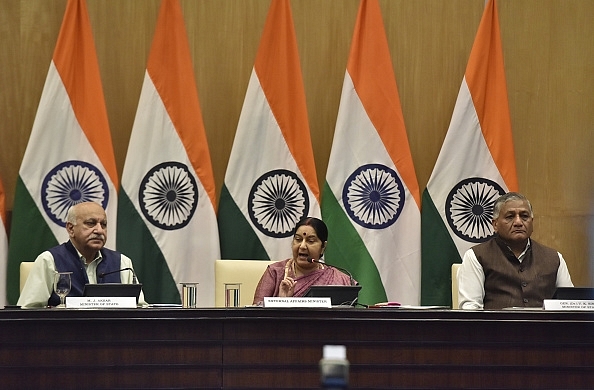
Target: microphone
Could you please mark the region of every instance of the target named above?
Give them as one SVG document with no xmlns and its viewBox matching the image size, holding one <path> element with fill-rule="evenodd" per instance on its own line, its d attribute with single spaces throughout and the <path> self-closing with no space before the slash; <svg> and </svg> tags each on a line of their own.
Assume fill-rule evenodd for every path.
<svg viewBox="0 0 594 390">
<path fill-rule="evenodd" d="M 316 263 L 324 265 L 329 267 L 334 268 L 348 275 L 350 280 L 350 284 L 351 286 L 355 285 L 354 282 L 351 272 L 346 269 L 336 266 L 327 263 L 323 260 L 321 258 L 317 260 L 313 258 L 309 258 L 306 260 L 310 263 Z"/>
<path fill-rule="evenodd" d="M 123 269 L 107 272 L 100 273 L 97 277 L 102 278 L 106 276 L 114 273 L 118 273 L 124 271 L 131 271 L 133 276 L 133 280 L 132 284 L 138 284 L 138 281 L 135 273 L 133 269 L 131 268 L 123 268 Z"/>
</svg>

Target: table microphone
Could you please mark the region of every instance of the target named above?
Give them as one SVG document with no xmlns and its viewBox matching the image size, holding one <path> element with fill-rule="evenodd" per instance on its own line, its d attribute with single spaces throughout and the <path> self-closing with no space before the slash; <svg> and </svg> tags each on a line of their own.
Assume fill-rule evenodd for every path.
<svg viewBox="0 0 594 390">
<path fill-rule="evenodd" d="M 102 278 L 106 276 L 111 274 L 120 272 L 125 271 L 131 271 L 133 275 L 133 279 L 132 284 L 138 284 L 138 281 L 135 273 L 133 269 L 131 268 L 123 268 L 123 269 L 107 272 L 100 273 L 97 277 Z"/>
<path fill-rule="evenodd" d="M 309 258 L 306 260 L 310 263 L 316 263 L 324 265 L 338 270 L 341 271 L 349 276 L 351 286 L 355 285 L 354 282 L 351 272 L 346 269 L 336 266 L 327 263 L 323 260 L 321 259 L 317 260 L 313 258 Z"/>
</svg>

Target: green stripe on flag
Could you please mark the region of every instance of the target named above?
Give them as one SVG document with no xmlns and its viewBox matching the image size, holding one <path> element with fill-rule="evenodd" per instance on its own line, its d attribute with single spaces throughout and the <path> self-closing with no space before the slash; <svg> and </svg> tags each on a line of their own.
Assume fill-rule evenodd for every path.
<svg viewBox="0 0 594 390">
<path fill-rule="evenodd" d="M 257 236 L 230 194 L 225 184 L 221 191 L 218 216 L 219 236 L 222 259 L 263 260 L 269 260 L 268 254 Z"/>
<path fill-rule="evenodd" d="M 428 190 L 424 190 L 422 197 L 422 213 L 421 217 L 422 231 L 422 258 L 421 305 L 434 305 L 451 306 L 451 265 L 454 263 L 461 263 L 461 259 L 455 244 L 452 239 L 439 213 L 432 200 Z"/>
<path fill-rule="evenodd" d="M 359 296 L 359 303 L 370 304 L 387 301 L 387 296 L 377 268 L 364 243 L 350 221 L 326 182 L 323 191 L 322 214 L 329 230 L 328 247 L 324 256 L 329 264 L 338 266 L 349 270 L 362 287 Z"/>
<path fill-rule="evenodd" d="M 118 230 L 116 246 L 119 251 L 132 259 L 135 271 L 140 281 L 143 285 L 143 291 L 146 301 L 150 303 L 182 303 L 178 288 L 161 251 L 149 230 L 138 214 L 134 206 L 125 192 L 121 187 L 118 202 Z M 175 259 L 179 261 L 191 261 L 191 259 Z"/>
<path fill-rule="evenodd" d="M 33 262 L 40 253 L 59 244 L 56 239 L 53 233 L 47 224 L 21 178 L 19 175 L 17 182 L 15 193 L 15 200 L 13 210 L 13 216 L 18 216 L 18 219 L 13 219 L 11 227 L 11 232 L 9 246 L 7 274 L 7 299 L 10 304 L 16 304 L 20 294 L 20 262 Z"/>
</svg>

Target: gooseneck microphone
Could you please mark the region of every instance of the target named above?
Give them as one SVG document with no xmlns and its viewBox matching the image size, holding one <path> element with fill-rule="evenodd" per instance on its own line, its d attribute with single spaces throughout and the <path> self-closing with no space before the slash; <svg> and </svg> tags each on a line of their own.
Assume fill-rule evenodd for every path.
<svg viewBox="0 0 594 390">
<path fill-rule="evenodd" d="M 324 265 L 329 267 L 334 268 L 348 275 L 350 280 L 350 284 L 351 286 L 355 285 L 354 282 L 353 276 L 352 276 L 351 272 L 346 269 L 336 266 L 327 263 L 323 260 L 321 258 L 317 260 L 313 258 L 309 258 L 306 260 L 310 263 L 316 263 Z"/>
<path fill-rule="evenodd" d="M 133 276 L 133 280 L 132 284 L 138 284 L 138 281 L 135 273 L 133 269 L 131 268 L 125 268 L 121 269 L 113 271 L 100 273 L 97 277 L 102 278 L 106 276 L 114 273 L 118 273 L 124 271 L 131 271 Z"/>
</svg>

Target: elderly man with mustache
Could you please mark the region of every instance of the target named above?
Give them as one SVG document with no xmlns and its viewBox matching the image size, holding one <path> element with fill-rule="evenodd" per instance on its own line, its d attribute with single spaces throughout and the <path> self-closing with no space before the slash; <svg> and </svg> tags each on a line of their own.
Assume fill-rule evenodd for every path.
<svg viewBox="0 0 594 390">
<path fill-rule="evenodd" d="M 492 222 L 495 234 L 493 238 L 470 249 L 464 255 L 462 264 L 458 272 L 459 294 L 459 309 L 480 309 L 495 310 L 510 307 L 542 307 L 544 299 L 551 299 L 557 287 L 574 287 L 564 257 L 555 250 L 538 243 L 530 238 L 533 231 L 533 213 L 531 205 L 527 198 L 522 194 L 510 192 L 497 199 L 494 204 Z"/>
<path fill-rule="evenodd" d="M 53 291 L 54 273 L 59 272 L 71 272 L 72 286 L 69 296 L 82 296 L 83 288 L 86 283 L 133 283 L 133 273 L 129 271 L 115 272 L 98 279 L 97 275 L 127 268 L 133 268 L 131 259 L 120 253 L 104 247 L 107 237 L 107 219 L 105 211 L 99 204 L 92 202 L 85 202 L 74 205 L 70 208 L 67 215 L 66 229 L 69 237 L 69 241 L 43 252 L 37 257 L 18 301 L 18 305 L 25 308 L 34 307 L 57 306 L 60 302 L 59 298 Z M 139 298 L 139 304 L 146 305 L 142 292 Z"/>
</svg>

